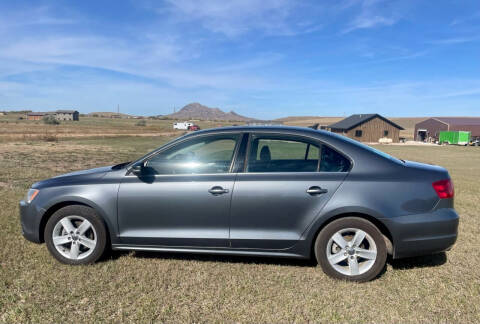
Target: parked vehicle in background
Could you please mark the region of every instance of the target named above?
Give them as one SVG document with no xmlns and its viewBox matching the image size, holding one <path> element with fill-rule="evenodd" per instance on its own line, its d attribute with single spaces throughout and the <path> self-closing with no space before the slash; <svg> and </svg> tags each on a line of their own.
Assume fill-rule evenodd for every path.
<svg viewBox="0 0 480 324">
<path fill-rule="evenodd" d="M 469 144 L 470 140 L 470 132 L 462 131 L 440 131 L 439 136 L 439 144 L 441 145 L 445 144 L 454 145 L 463 145 L 465 146 Z"/>
<path fill-rule="evenodd" d="M 316 259 L 326 274 L 335 278 L 356 281 L 368 281 L 379 275 L 385 267 L 388 253 L 395 259 L 447 251 L 456 242 L 459 218 L 454 208 L 454 190 L 448 171 L 442 167 L 400 160 L 346 137 L 329 132 L 297 127 L 230 127 L 204 130 L 190 133 L 168 143 L 134 162 L 71 173 L 35 183 L 20 203 L 21 225 L 25 238 L 36 243 L 45 242 L 50 253 L 61 262 L 74 265 L 96 262 L 106 249 L 246 255 Z"/>
<path fill-rule="evenodd" d="M 188 130 L 191 131 L 196 131 L 200 130 L 200 127 L 199 126 L 194 124 L 194 125 L 188 127 Z"/>
<path fill-rule="evenodd" d="M 470 145 L 473 146 L 480 146 L 480 138 L 478 137 L 474 138 L 473 137 L 470 141 Z"/>
<path fill-rule="evenodd" d="M 173 124 L 173 129 L 186 130 L 190 129 L 188 128 L 194 125 L 193 123 L 189 122 L 178 122 Z"/>
</svg>

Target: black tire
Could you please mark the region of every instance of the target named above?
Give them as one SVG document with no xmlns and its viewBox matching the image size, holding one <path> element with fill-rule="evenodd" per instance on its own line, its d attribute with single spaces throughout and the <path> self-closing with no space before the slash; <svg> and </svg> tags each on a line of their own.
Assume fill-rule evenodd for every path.
<svg viewBox="0 0 480 324">
<path fill-rule="evenodd" d="M 362 218 L 354 217 L 345 217 L 334 221 L 325 226 L 318 235 L 314 246 L 314 250 L 316 258 L 322 269 L 328 276 L 337 279 L 360 282 L 364 282 L 369 281 L 377 277 L 383 270 L 385 268 L 387 256 L 387 248 L 382 234 L 374 224 Z M 375 243 L 377 250 L 376 258 L 374 263 L 369 270 L 358 275 L 346 275 L 336 270 L 330 263 L 327 258 L 327 246 L 330 239 L 336 232 L 349 228 L 354 228 L 359 229 L 367 233 L 372 238 Z"/>
<path fill-rule="evenodd" d="M 49 251 L 56 259 L 62 263 L 71 265 L 88 264 L 94 263 L 102 257 L 106 249 L 108 237 L 106 227 L 103 221 L 93 209 L 89 207 L 81 205 L 70 205 L 62 208 L 58 210 L 51 216 L 47 222 L 44 233 L 45 242 Z M 52 235 L 56 224 L 61 220 L 68 216 L 81 216 L 90 222 L 96 233 L 96 245 L 92 252 L 84 258 L 75 260 L 67 258 L 60 253 L 54 245 Z"/>
</svg>

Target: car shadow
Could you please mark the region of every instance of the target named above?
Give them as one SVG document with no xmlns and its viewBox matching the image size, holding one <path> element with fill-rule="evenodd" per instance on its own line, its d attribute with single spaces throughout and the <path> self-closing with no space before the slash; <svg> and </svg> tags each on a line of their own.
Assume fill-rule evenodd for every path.
<svg viewBox="0 0 480 324">
<path fill-rule="evenodd" d="M 395 259 L 397 260 L 389 259 L 387 262 L 391 265 L 393 269 L 400 270 L 405 270 L 417 268 L 422 268 L 435 267 L 440 266 L 446 263 L 447 259 L 446 252 L 441 253 L 418 257 L 414 257 L 402 259 Z"/>
<path fill-rule="evenodd" d="M 133 252 L 129 251 L 113 250 L 112 250 L 107 250 L 104 254 L 98 261 L 99 262 L 104 262 L 113 261 L 118 259 L 123 256 L 128 255 L 128 254 Z"/>
<path fill-rule="evenodd" d="M 181 253 L 175 253 L 135 251 L 132 256 L 139 258 L 159 258 L 171 260 L 182 260 L 189 261 L 210 262 L 235 263 L 258 264 L 286 266 L 311 267 L 315 267 L 317 263 L 313 260 L 271 257 L 253 256 L 222 255 L 199 254 Z"/>
<path fill-rule="evenodd" d="M 284 266 L 309 267 L 316 267 L 317 263 L 315 259 L 301 259 L 255 256 L 225 255 L 197 254 L 169 252 L 141 251 L 123 251 L 115 250 L 110 252 L 101 259 L 100 262 L 115 260 L 123 256 L 131 254 L 134 258 L 175 260 L 186 261 L 213 262 L 232 263 L 257 264 Z M 441 266 L 446 263 L 447 259 L 446 253 L 443 252 L 438 254 L 400 259 L 392 259 L 390 255 L 386 262 L 396 270 L 407 270 L 417 268 L 424 268 Z M 385 266 L 377 278 L 382 276 L 387 270 Z"/>
</svg>

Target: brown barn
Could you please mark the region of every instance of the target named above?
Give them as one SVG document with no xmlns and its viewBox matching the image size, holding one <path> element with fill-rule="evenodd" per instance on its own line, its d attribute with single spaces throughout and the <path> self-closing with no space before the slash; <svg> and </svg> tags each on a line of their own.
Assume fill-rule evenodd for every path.
<svg viewBox="0 0 480 324">
<path fill-rule="evenodd" d="M 480 138 L 480 117 L 433 117 L 420 122 L 415 125 L 414 138 L 416 141 L 433 142 L 438 140 L 440 131 L 471 131 L 471 138 Z"/>
<path fill-rule="evenodd" d="M 49 113 L 41 112 L 31 112 L 27 114 L 27 120 L 41 120 Z"/>
<path fill-rule="evenodd" d="M 399 142 L 399 132 L 404 128 L 378 114 L 355 114 L 344 119 L 338 122 L 328 126 L 331 131 L 362 142 L 377 142 L 382 138 L 389 138 L 395 143 Z"/>
</svg>

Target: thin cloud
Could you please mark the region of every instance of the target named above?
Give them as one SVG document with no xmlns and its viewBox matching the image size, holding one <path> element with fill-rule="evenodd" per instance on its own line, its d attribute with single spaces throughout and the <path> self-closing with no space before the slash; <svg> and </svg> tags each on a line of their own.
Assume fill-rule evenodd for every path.
<svg viewBox="0 0 480 324">
<path fill-rule="evenodd" d="M 390 26 L 394 24 L 398 21 L 397 19 L 389 18 L 378 15 L 371 16 L 361 16 L 356 18 L 347 28 L 343 30 L 343 35 L 359 29 L 365 29 L 382 26 Z"/>
<path fill-rule="evenodd" d="M 242 71 L 261 68 L 267 66 L 277 63 L 283 59 L 284 55 L 277 53 L 273 53 L 261 53 L 255 57 L 225 65 L 214 68 L 214 71 L 225 72 Z"/>
<path fill-rule="evenodd" d="M 473 21 L 474 20 L 480 19 L 480 12 L 475 12 L 475 13 L 469 16 L 465 17 L 461 17 L 455 18 L 452 22 L 451 20 L 450 26 L 454 26 L 462 24 Z"/>
<path fill-rule="evenodd" d="M 449 38 L 434 40 L 428 42 L 429 44 L 440 45 L 451 45 L 458 44 L 475 42 L 480 40 L 480 37 L 476 36 L 474 37 L 457 37 Z"/>
<path fill-rule="evenodd" d="M 60 25 L 69 25 L 79 23 L 78 17 L 72 14 L 67 17 L 67 16 L 60 17 L 53 15 L 50 8 L 45 6 L 40 7 L 26 8 L 25 10 L 10 12 L 4 11 L 0 13 L 0 33 L 3 31 L 9 31 L 13 29 L 18 30 L 28 27 L 35 27 L 39 28 Z"/>
<path fill-rule="evenodd" d="M 240 72 L 232 74 L 233 69 L 231 65 L 222 68 L 222 65 L 218 65 L 215 71 L 204 71 L 196 69 L 188 69 L 179 67 L 180 62 L 176 62 L 177 56 L 176 52 L 182 50 L 169 43 L 163 45 L 156 43 L 144 45 L 139 48 L 133 48 L 119 40 L 106 39 L 101 37 L 49 37 L 51 38 L 27 39 L 13 43 L 4 48 L 0 55 L 3 60 L 14 60 L 22 62 L 32 71 L 40 69 L 46 65 L 53 66 L 75 66 L 87 68 L 96 68 L 118 72 L 144 78 L 149 78 L 151 82 L 163 81 L 178 88 L 189 88 L 204 87 L 220 89 L 262 89 L 266 87 L 267 82 L 258 77 L 246 75 Z M 266 57 L 259 57 L 258 60 L 249 60 L 244 63 L 239 62 L 239 66 L 252 67 L 267 64 Z M 274 55 L 269 58 L 276 59 Z"/>
<path fill-rule="evenodd" d="M 335 70 L 348 69 L 361 67 L 381 65 L 381 64 L 395 62 L 408 60 L 412 60 L 426 56 L 430 52 L 425 50 L 426 51 L 421 51 L 415 52 L 408 54 L 395 56 L 391 56 L 375 59 L 371 59 L 363 62 L 355 63 L 345 64 L 334 66 L 327 66 L 312 70 L 314 71 L 323 70 L 321 71 Z"/>
<path fill-rule="evenodd" d="M 355 18 L 341 31 L 341 34 L 347 34 L 356 30 L 367 29 L 384 26 L 391 26 L 397 23 L 400 19 L 399 12 L 393 12 L 395 7 L 391 3 L 387 5 L 381 0 L 364 0 L 362 1 L 350 2 L 346 8 L 354 10 L 359 7 L 359 14 L 356 14 Z"/>
<path fill-rule="evenodd" d="M 168 12 L 173 14 L 179 21 L 197 22 L 204 28 L 215 33 L 221 33 L 228 37 L 236 37 L 254 31 L 258 31 L 265 34 L 272 35 L 293 35 L 304 32 L 310 32 L 319 29 L 318 25 L 301 23 L 298 21 L 298 17 L 295 17 L 296 11 L 302 9 L 302 3 L 292 0 L 265 0 L 261 1 L 253 0 L 232 0 L 228 1 L 220 0 L 203 1 L 189 0 L 166 0 L 169 3 Z M 165 14 L 165 9 L 163 6 L 158 13 Z"/>
</svg>

